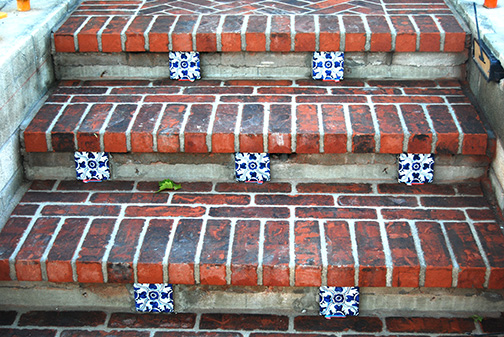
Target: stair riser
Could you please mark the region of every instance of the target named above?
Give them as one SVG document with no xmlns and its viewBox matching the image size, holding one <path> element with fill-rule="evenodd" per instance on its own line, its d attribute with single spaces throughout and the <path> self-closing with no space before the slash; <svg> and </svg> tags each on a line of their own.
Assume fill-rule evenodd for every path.
<svg viewBox="0 0 504 337">
<path fill-rule="evenodd" d="M 174 285 L 174 296 L 175 310 L 180 313 L 184 312 L 253 313 L 295 314 L 304 313 L 312 315 L 318 314 L 318 288 L 310 287 L 297 288 L 289 287 L 219 287 Z M 476 313 L 484 313 L 488 316 L 502 312 L 504 308 L 504 291 L 487 291 L 483 293 L 467 289 L 433 289 L 423 288 L 419 289 L 405 288 L 361 288 L 360 314 L 364 316 L 380 313 L 398 313 L 404 316 L 433 312 L 439 314 L 446 313 L 457 316 L 468 317 Z M 29 282 L 2 282 L 1 287 L 0 307 L 9 308 L 28 308 L 32 310 L 48 308 L 57 308 L 61 310 L 69 310 L 74 309 L 83 310 L 114 309 L 126 312 L 134 310 L 132 285 L 88 284 L 45 284 Z"/>
<path fill-rule="evenodd" d="M 347 52 L 345 56 L 345 78 L 367 79 L 426 79 L 449 78 L 464 78 L 467 52 L 453 53 L 369 53 Z M 308 52 L 275 53 L 267 52 L 255 53 L 247 52 L 238 53 L 201 53 L 201 61 L 202 77 L 209 79 L 284 79 L 311 78 L 311 66 L 312 53 Z M 157 79 L 170 77 L 168 53 L 116 53 L 112 54 L 96 53 L 59 53 L 54 56 L 57 70 L 57 77 L 61 79 L 110 78 L 124 79 L 129 78 L 144 78 Z"/>
<path fill-rule="evenodd" d="M 272 181 L 300 181 L 308 179 L 312 181 L 346 181 L 350 182 L 373 181 L 397 181 L 397 156 L 384 154 L 335 154 L 301 155 L 273 155 L 271 161 Z M 110 160 L 112 179 L 121 180 L 133 180 L 137 179 L 160 180 L 168 178 L 180 181 L 206 181 L 210 180 L 227 181 L 234 181 L 234 154 L 164 154 L 134 153 L 132 154 L 112 154 Z M 469 179 L 477 179 L 485 176 L 489 165 L 489 160 L 486 156 L 437 155 L 436 159 L 434 181 L 440 182 L 463 181 Z M 26 153 L 25 158 L 25 173 L 28 179 L 75 179 L 76 174 L 73 153 Z"/>
</svg>

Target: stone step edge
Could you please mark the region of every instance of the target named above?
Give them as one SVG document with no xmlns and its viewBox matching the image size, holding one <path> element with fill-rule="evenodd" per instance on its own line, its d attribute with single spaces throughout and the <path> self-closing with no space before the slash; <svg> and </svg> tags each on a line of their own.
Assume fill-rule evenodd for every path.
<svg viewBox="0 0 504 337">
<path fill-rule="evenodd" d="M 184 15 L 163 17 L 149 16 L 116 17 L 112 16 L 83 16 L 73 15 L 53 35 L 55 53 L 74 52 L 158 52 L 181 51 L 216 52 L 238 52 L 242 51 L 263 52 L 343 51 L 348 52 L 468 52 L 470 35 L 460 25 L 455 17 L 445 15 L 399 16 L 369 15 L 361 16 L 345 15 L 323 16 L 314 15 L 266 16 L 245 16 L 238 28 L 227 21 L 237 19 L 232 16 L 201 16 Z"/>
</svg>

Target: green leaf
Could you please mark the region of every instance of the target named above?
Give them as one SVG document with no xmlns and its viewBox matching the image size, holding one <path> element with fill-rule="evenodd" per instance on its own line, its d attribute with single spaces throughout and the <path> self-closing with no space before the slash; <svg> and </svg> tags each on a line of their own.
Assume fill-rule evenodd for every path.
<svg viewBox="0 0 504 337">
<path fill-rule="evenodd" d="M 165 179 L 165 180 L 159 182 L 159 190 L 155 193 L 158 193 L 164 190 L 170 189 L 177 190 L 181 188 L 181 185 L 179 184 L 174 183 L 173 181 L 169 179 Z"/>
<path fill-rule="evenodd" d="M 479 322 L 481 323 L 483 319 L 484 318 L 476 314 L 470 317 L 475 321 L 473 322 Z"/>
</svg>

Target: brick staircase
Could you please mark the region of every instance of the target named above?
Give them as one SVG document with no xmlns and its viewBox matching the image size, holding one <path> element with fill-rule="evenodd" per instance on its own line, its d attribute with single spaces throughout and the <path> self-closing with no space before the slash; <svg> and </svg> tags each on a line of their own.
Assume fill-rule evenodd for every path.
<svg viewBox="0 0 504 337">
<path fill-rule="evenodd" d="M 492 200 L 486 173 L 497 147 L 493 133 L 474 105 L 463 76 L 469 36 L 443 1 L 401 3 L 392 0 L 372 1 L 210 1 L 165 3 L 157 1 L 123 1 L 84 1 L 54 34 L 56 72 L 61 77 L 50 95 L 22 132 L 25 173 L 32 183 L 0 233 L 0 280 L 48 283 L 102 284 L 161 283 L 226 287 L 282 287 L 355 286 L 379 288 L 460 288 L 502 291 L 504 287 L 504 240 L 502 216 Z M 274 71 L 251 76 L 252 65 L 229 76 L 233 64 L 220 63 L 221 70 L 205 72 L 205 65 L 224 55 L 259 60 L 263 55 L 290 58 L 316 51 L 345 51 L 350 59 L 344 71 L 352 74 L 353 64 L 367 72 L 365 77 L 356 72 L 341 82 L 323 82 L 300 77 L 304 70 L 275 77 Z M 397 155 L 404 152 L 436 154 L 435 183 L 418 186 L 397 184 Z M 260 185 L 234 182 L 234 152 L 266 152 L 272 154 L 272 181 Z M 112 180 L 88 185 L 75 180 L 73 151 L 110 152 Z M 166 69 L 154 75 L 160 64 L 167 68 L 167 51 L 201 51 L 203 79 L 195 82 L 167 80 Z M 182 184 L 181 190 L 156 194 L 159 180 L 171 178 Z M 401 57 L 425 63 L 403 68 Z M 432 70 L 440 59 L 439 68 L 452 68 L 444 77 Z M 408 67 L 422 68 L 414 81 Z M 372 62 L 378 58 L 390 60 L 375 67 Z"/>
</svg>

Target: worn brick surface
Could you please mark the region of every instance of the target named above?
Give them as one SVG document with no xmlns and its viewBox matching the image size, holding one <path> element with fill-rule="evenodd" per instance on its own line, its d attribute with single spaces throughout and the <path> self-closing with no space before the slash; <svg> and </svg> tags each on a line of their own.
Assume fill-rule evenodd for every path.
<svg viewBox="0 0 504 337">
<path fill-rule="evenodd" d="M 475 329 L 475 325 L 472 319 L 468 318 L 446 318 L 414 317 L 409 318 L 397 317 L 386 318 L 387 329 L 391 332 L 400 333 L 409 333 L 413 332 L 422 333 L 430 333 L 434 332 L 439 333 L 470 333 Z"/>
<path fill-rule="evenodd" d="M 200 327 L 202 329 L 245 330 L 255 330 L 259 329 L 264 330 L 287 330 L 288 326 L 288 317 L 284 316 L 270 315 L 250 315 L 228 314 L 204 314 L 201 316 Z"/>
<path fill-rule="evenodd" d="M 96 326 L 105 324 L 106 314 L 107 313 L 99 311 L 86 312 L 74 311 L 30 311 L 21 315 L 18 325 L 21 326 L 48 326 L 67 327 Z"/>
</svg>

